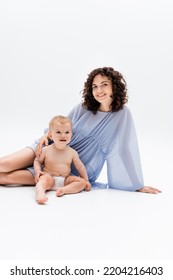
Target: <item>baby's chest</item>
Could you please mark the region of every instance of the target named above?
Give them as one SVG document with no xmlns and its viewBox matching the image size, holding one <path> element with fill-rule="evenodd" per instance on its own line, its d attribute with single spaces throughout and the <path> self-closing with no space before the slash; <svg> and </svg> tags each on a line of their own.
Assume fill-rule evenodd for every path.
<svg viewBox="0 0 173 280">
<path fill-rule="evenodd" d="M 63 152 L 56 152 L 52 153 L 54 152 L 48 154 L 45 159 L 45 162 L 49 163 L 47 162 L 58 164 L 63 164 L 61 163 L 68 164 L 70 165 L 72 161 L 72 156 L 71 154 L 66 152 L 66 151 Z"/>
</svg>

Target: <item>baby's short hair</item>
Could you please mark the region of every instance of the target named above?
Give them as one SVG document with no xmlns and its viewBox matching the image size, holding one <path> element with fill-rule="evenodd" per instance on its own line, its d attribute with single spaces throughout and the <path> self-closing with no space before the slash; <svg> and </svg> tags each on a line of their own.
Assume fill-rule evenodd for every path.
<svg viewBox="0 0 173 280">
<path fill-rule="evenodd" d="M 61 124 L 70 123 L 72 127 L 72 124 L 71 119 L 65 116 L 60 115 L 56 115 L 58 116 L 55 116 L 50 120 L 49 125 L 49 130 L 51 130 L 55 122 L 57 122 L 57 121 L 61 123 Z"/>
</svg>

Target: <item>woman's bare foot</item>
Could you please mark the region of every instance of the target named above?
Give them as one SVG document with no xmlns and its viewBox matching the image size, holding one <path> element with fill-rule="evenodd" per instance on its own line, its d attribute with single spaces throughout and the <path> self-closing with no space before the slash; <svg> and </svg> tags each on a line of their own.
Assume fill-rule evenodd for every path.
<svg viewBox="0 0 173 280">
<path fill-rule="evenodd" d="M 47 202 L 48 200 L 48 198 L 46 197 L 44 188 L 40 186 L 36 186 L 36 200 L 38 204 L 43 204 Z"/>
<path fill-rule="evenodd" d="M 59 196 L 63 196 L 65 194 L 65 190 L 64 187 L 59 187 L 56 192 L 56 194 L 59 198 Z"/>
</svg>

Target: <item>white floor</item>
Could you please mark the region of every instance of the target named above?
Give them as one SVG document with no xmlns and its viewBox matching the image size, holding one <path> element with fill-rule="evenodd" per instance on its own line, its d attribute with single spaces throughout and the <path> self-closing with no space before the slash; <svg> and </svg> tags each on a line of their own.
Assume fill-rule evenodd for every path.
<svg viewBox="0 0 173 280">
<path fill-rule="evenodd" d="M 147 148 L 148 153 L 143 151 L 143 144 L 141 141 L 143 167 L 145 176 L 147 180 L 146 184 L 154 185 L 162 189 L 162 193 L 157 195 L 151 195 L 134 192 L 127 192 L 108 189 L 104 190 L 93 190 L 89 192 L 85 192 L 75 195 L 70 195 L 59 198 L 56 197 L 53 191 L 48 193 L 49 199 L 47 205 L 37 205 L 35 198 L 34 187 L 6 187 L 0 186 L 0 211 L 1 215 L 0 236 L 0 260 L 20 259 L 25 260 L 29 259 L 36 260 L 48 259 L 53 260 L 58 259 L 64 260 L 69 259 L 74 260 L 78 259 L 83 260 L 87 259 L 91 260 L 114 259 L 136 259 L 140 260 L 145 259 L 169 260 L 173 259 L 173 230 L 172 221 L 173 205 L 172 201 L 173 193 L 171 175 L 171 165 L 170 154 L 151 144 L 151 149 Z M 103 172 L 100 179 L 105 180 L 105 173 Z M 159 150 L 159 160 L 154 152 Z M 169 145 L 166 146 L 170 152 Z"/>
<path fill-rule="evenodd" d="M 54 192 L 49 192 L 49 201 L 46 206 L 37 205 L 34 200 L 34 187 L 28 187 L 21 188 L 17 187 L 9 188 L 2 187 L 0 190 L 0 204 L 1 220 L 0 243 L 0 258 L 3 259 L 107 259 L 168 259 L 172 258 L 173 250 L 173 234 L 172 219 L 169 214 L 173 211 L 171 192 L 161 194 L 156 196 L 110 190 L 94 190 L 89 193 L 83 192 L 79 194 L 66 196 L 57 199 Z"/>
</svg>

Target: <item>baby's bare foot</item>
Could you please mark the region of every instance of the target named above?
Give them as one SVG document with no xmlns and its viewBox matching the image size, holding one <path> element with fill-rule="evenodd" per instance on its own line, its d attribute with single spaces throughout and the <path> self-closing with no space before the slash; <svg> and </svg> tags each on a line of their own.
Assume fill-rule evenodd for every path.
<svg viewBox="0 0 173 280">
<path fill-rule="evenodd" d="M 47 202 L 48 200 L 48 198 L 47 197 L 40 199 L 36 199 L 37 203 L 39 204 L 43 204 Z"/>
<path fill-rule="evenodd" d="M 56 194 L 59 198 L 59 196 L 63 196 L 65 194 L 65 190 L 64 187 L 59 187 L 56 192 Z"/>
<path fill-rule="evenodd" d="M 37 203 L 42 204 L 46 203 L 48 200 L 48 198 L 46 197 L 44 188 L 40 186 L 36 186 L 36 199 Z"/>
</svg>

